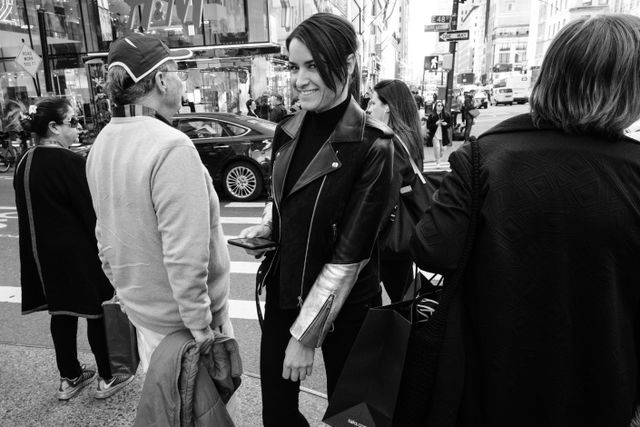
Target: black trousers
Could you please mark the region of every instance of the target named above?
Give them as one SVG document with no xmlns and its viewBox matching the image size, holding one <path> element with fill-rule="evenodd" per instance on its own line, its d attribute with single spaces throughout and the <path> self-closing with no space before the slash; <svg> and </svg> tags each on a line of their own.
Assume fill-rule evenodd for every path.
<svg viewBox="0 0 640 427">
<path fill-rule="evenodd" d="M 57 364 L 61 377 L 72 379 L 78 377 L 82 372 L 80 364 L 77 358 L 77 335 L 78 317 L 70 315 L 52 315 L 51 318 L 50 328 L 55 350 Z M 111 378 L 111 371 L 109 362 L 104 324 L 103 318 L 87 319 L 87 335 L 90 346 L 95 358 L 99 374 L 103 379 L 107 379 Z"/>
<path fill-rule="evenodd" d="M 380 277 L 384 285 L 385 289 L 391 300 L 391 302 L 400 302 L 413 278 L 413 263 L 411 259 L 380 259 Z"/>
<path fill-rule="evenodd" d="M 277 292 L 267 292 L 267 297 L 261 344 L 260 362 L 263 411 L 263 423 L 265 427 L 277 426 L 298 427 L 305 427 L 310 425 L 299 410 L 299 394 L 300 382 L 293 382 L 282 378 L 282 373 L 285 351 L 291 336 L 289 329 L 299 314 L 299 309 L 283 310 L 278 307 Z M 323 342 L 322 351 L 326 372 L 328 396 L 331 397 L 345 362 L 369 308 L 381 305 L 381 294 L 361 303 L 345 305 L 334 322 L 334 327 Z"/>
</svg>

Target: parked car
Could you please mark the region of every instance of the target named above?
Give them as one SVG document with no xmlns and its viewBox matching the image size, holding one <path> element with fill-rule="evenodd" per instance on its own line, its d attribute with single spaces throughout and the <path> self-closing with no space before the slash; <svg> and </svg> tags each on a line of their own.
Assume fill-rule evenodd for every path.
<svg viewBox="0 0 640 427">
<path fill-rule="evenodd" d="M 271 148 L 276 124 L 262 119 L 229 113 L 207 113 L 203 112 L 178 114 L 173 117 L 172 122 L 173 126 L 185 133 L 193 142 L 204 164 L 209 171 L 217 188 L 221 189 L 224 195 L 235 201 L 249 201 L 258 198 L 270 184 L 270 168 Z"/>
<path fill-rule="evenodd" d="M 474 97 L 474 104 L 476 108 L 485 108 L 485 110 L 488 106 L 488 102 L 486 93 L 480 90 L 475 92 Z"/>
<path fill-rule="evenodd" d="M 496 88 L 494 87 L 493 91 L 493 95 L 490 102 L 494 105 L 504 104 L 508 105 L 512 105 L 514 103 L 513 92 L 512 88 L 504 88 L 506 87 Z"/>
</svg>

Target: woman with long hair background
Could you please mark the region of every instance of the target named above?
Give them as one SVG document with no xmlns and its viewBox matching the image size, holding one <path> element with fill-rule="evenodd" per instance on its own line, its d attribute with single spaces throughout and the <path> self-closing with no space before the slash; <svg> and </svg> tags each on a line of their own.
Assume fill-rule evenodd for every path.
<svg viewBox="0 0 640 427">
<path fill-rule="evenodd" d="M 389 126 L 394 133 L 394 191 L 393 197 L 400 198 L 400 188 L 414 183 L 415 176 L 409 157 L 422 171 L 423 159 L 423 152 L 422 139 L 419 115 L 414 97 L 405 83 L 400 80 L 383 80 L 375 85 L 367 110 L 368 114 L 373 118 Z M 408 254 L 397 254 L 385 247 L 381 247 L 380 274 L 389 298 L 394 302 L 401 300 L 412 278 L 412 261 Z"/>
<path fill-rule="evenodd" d="M 443 156 L 445 147 L 451 144 L 449 136 L 449 129 L 451 126 L 451 116 L 445 111 L 443 102 L 438 100 L 435 104 L 433 110 L 429 115 L 427 119 L 427 128 L 432 136 L 433 147 L 436 165 L 440 165 L 440 160 Z"/>
</svg>

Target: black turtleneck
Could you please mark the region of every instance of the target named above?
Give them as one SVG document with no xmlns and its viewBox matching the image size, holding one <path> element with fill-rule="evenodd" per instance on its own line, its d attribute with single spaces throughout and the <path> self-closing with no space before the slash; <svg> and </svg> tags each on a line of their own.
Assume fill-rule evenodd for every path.
<svg viewBox="0 0 640 427">
<path fill-rule="evenodd" d="M 338 105 L 326 111 L 318 113 L 311 112 L 307 112 L 300 132 L 300 136 L 289 166 L 284 188 L 284 194 L 288 194 L 321 147 L 331 134 L 344 114 L 350 102 L 351 98 L 347 97 L 345 101 Z"/>
</svg>

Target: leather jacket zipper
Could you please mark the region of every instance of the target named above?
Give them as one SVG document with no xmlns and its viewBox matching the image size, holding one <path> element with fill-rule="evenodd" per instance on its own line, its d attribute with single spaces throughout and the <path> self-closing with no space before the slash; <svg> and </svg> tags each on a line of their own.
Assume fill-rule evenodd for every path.
<svg viewBox="0 0 640 427">
<path fill-rule="evenodd" d="M 307 258 L 309 249 L 309 245 L 311 234 L 313 227 L 313 223 L 319 199 L 323 188 L 326 181 L 327 176 L 325 175 L 317 195 L 311 217 L 307 239 L 306 243 L 302 275 L 300 287 L 300 292 L 298 298 L 298 303 L 299 307 L 302 307 L 303 301 L 302 295 L 303 293 L 304 282 L 307 264 Z"/>
</svg>

